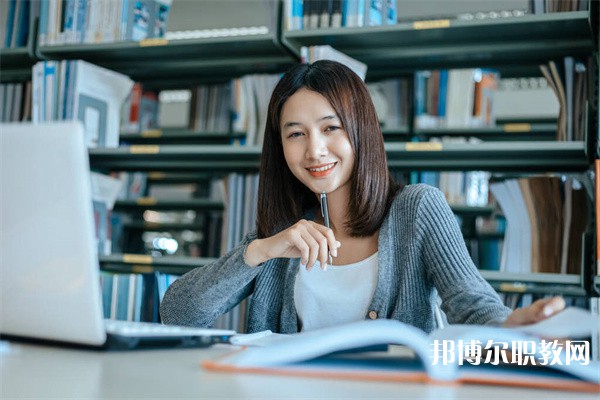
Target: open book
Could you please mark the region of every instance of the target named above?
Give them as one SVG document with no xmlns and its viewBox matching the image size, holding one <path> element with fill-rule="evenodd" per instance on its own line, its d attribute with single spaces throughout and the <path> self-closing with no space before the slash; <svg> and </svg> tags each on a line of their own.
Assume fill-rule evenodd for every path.
<svg viewBox="0 0 600 400">
<path fill-rule="evenodd" d="M 277 335 L 277 339 L 263 347 L 244 347 L 213 360 L 204 361 L 203 367 L 214 371 L 263 373 L 372 380 L 411 381 L 433 383 L 451 382 L 523 386 L 597 393 L 600 389 L 600 363 L 590 361 L 591 349 L 587 340 L 572 340 L 558 341 L 548 338 L 587 338 L 599 329 L 599 318 L 581 309 L 569 308 L 554 316 L 537 324 L 515 328 L 503 328 L 468 325 L 455 325 L 435 331 L 428 335 L 416 328 L 394 320 L 368 320 L 293 335 Z"/>
</svg>

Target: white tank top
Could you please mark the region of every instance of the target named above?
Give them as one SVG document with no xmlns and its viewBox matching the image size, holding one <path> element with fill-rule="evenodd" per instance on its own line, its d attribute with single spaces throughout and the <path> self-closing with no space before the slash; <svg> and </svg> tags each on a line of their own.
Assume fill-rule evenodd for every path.
<svg viewBox="0 0 600 400">
<path fill-rule="evenodd" d="M 378 269 L 378 257 L 377 252 L 363 260 L 349 265 L 331 266 L 325 271 L 321 269 L 318 261 L 309 273 L 302 264 L 296 276 L 294 288 L 294 300 L 302 331 L 307 331 L 365 319 L 371 301 L 377 285 Z"/>
</svg>

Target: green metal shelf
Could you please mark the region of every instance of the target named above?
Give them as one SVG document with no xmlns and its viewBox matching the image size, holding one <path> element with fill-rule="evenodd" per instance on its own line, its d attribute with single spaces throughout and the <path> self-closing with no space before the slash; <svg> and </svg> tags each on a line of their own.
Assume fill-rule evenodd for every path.
<svg viewBox="0 0 600 400">
<path fill-rule="evenodd" d="M 506 293 L 522 293 L 545 294 L 551 293 L 560 295 L 571 296 L 585 296 L 586 293 L 582 285 L 581 276 L 577 275 L 568 274 L 532 273 L 528 274 L 494 271 L 480 270 L 481 275 L 498 291 Z"/>
<path fill-rule="evenodd" d="M 371 79 L 395 75 L 421 69 L 472 67 L 486 67 L 534 64 L 542 63 L 554 58 L 568 56 L 586 56 L 593 50 L 593 36 L 587 11 L 578 11 L 485 20 L 439 20 L 432 23 L 420 22 L 365 28 L 334 28 L 283 32 L 282 43 L 298 55 L 301 46 L 330 45 L 340 51 L 367 64 L 369 68 L 367 77 Z"/>
<path fill-rule="evenodd" d="M 403 142 L 410 141 L 412 137 L 410 129 L 407 125 L 399 128 L 393 129 L 382 127 L 382 134 L 385 141 L 399 141 Z"/>
<path fill-rule="evenodd" d="M 206 81 L 225 80 L 251 73 L 275 73 L 285 71 L 294 61 L 287 51 L 280 45 L 274 33 L 256 35 L 177 40 L 154 40 L 138 42 L 131 41 L 95 44 L 75 44 L 38 47 L 37 53 L 40 58 L 49 60 L 80 59 L 126 74 L 136 81 L 160 83 L 160 88 L 189 86 L 194 83 L 201 83 Z"/>
<path fill-rule="evenodd" d="M 413 135 L 422 138 L 448 136 L 456 136 L 475 137 L 483 140 L 538 141 L 552 141 L 556 140 L 556 124 L 548 123 L 513 123 L 509 124 L 502 124 L 494 127 L 490 127 L 459 129 L 445 129 L 441 128 L 435 129 L 416 129 Z"/>
<path fill-rule="evenodd" d="M 168 145 L 163 146 L 151 145 L 140 145 L 110 149 L 90 149 L 90 159 L 92 168 L 103 170 L 130 171 L 175 171 L 179 172 L 202 171 L 222 172 L 243 171 L 257 171 L 261 149 L 257 146 L 205 145 Z"/>
<path fill-rule="evenodd" d="M 213 132 L 202 132 L 183 129 L 160 129 L 147 131 L 140 133 L 120 133 L 120 143 L 135 144 L 202 144 L 206 145 L 211 144 L 219 144 L 223 145 L 228 144 L 235 140 L 243 139 L 246 137 L 245 133 Z"/>
<path fill-rule="evenodd" d="M 23 82 L 32 79 L 32 68 L 36 61 L 30 56 L 30 50 L 26 47 L 12 49 L 0 48 L 0 82 Z"/>
<path fill-rule="evenodd" d="M 153 232 L 160 231 L 181 231 L 186 230 L 197 231 L 206 229 L 201 224 L 197 223 L 173 223 L 165 222 L 157 223 L 145 221 L 133 221 L 122 224 L 124 229 L 134 230 L 153 231 Z"/>
<path fill-rule="evenodd" d="M 478 170 L 512 172 L 579 172 L 588 170 L 589 164 L 584 142 L 547 142 L 531 141 L 529 142 L 502 142 L 462 143 L 434 143 L 430 142 L 416 143 L 387 143 L 386 148 L 389 167 L 407 170 L 460 171 Z"/>
<path fill-rule="evenodd" d="M 220 211 L 224 210 L 224 205 L 222 201 L 217 201 L 205 199 L 179 200 L 158 200 L 154 198 L 146 197 L 136 200 L 128 201 L 120 200 L 115 202 L 113 211 L 118 212 L 122 212 L 146 210 L 166 210 L 170 211 L 185 210 L 210 211 Z"/>
<path fill-rule="evenodd" d="M 178 257 L 173 256 L 157 257 L 152 257 L 147 255 L 131 254 L 113 254 L 99 257 L 100 267 L 102 271 L 122 273 L 147 273 L 160 272 L 174 274 L 183 274 L 197 267 L 201 267 L 217 259 L 214 258 Z"/>
<path fill-rule="evenodd" d="M 519 274 L 480 270 L 482 276 L 498 291 L 512 293 L 554 293 L 572 296 L 584 296 L 585 292 L 581 286 L 581 277 L 577 275 L 545 274 Z M 100 267 L 104 271 L 127 273 L 151 273 L 156 271 L 177 274 L 182 274 L 192 269 L 206 265 L 216 260 L 215 258 L 175 257 L 176 256 L 152 257 L 147 255 L 129 254 L 115 254 L 106 256 L 100 256 Z"/>
<path fill-rule="evenodd" d="M 169 184 L 174 184 L 205 183 L 213 178 L 227 175 L 227 172 L 216 173 L 206 172 L 182 173 L 178 173 L 174 172 L 168 173 L 154 171 L 148 172 L 147 180 L 148 184 L 158 184 L 162 185 Z"/>
<path fill-rule="evenodd" d="M 410 171 L 423 170 L 444 171 L 463 170 L 479 170 L 513 172 L 580 172 L 588 170 L 590 164 L 583 142 L 539 142 L 505 142 L 459 143 L 385 143 L 390 168 Z M 258 169 L 261 150 L 259 146 L 199 145 L 190 145 L 186 146 L 174 145 L 165 146 L 145 145 L 109 149 L 90 149 L 90 161 L 93 169 L 115 171 L 211 171 L 215 172 L 230 171 L 254 171 Z"/>
</svg>

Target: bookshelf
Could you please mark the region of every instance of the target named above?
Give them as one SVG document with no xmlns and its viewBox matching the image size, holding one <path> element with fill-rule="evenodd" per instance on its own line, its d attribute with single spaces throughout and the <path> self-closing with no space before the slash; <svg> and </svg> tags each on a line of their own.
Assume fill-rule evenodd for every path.
<svg viewBox="0 0 600 400">
<path fill-rule="evenodd" d="M 474 144 L 470 143 L 385 143 L 390 168 L 408 171 L 419 170 L 449 171 L 454 170 L 481 170 L 513 172 L 525 171 L 532 172 L 548 171 L 565 172 L 582 172 L 590 168 L 584 142 L 487 142 Z M 259 146 L 195 145 L 168 145 L 164 146 L 152 145 L 141 145 L 110 149 L 90 149 L 90 161 L 93 169 L 111 171 L 205 171 L 209 169 L 215 171 L 254 171 L 258 169 L 261 150 Z"/>
<path fill-rule="evenodd" d="M 301 46 L 327 44 L 369 65 L 367 79 L 372 81 L 392 77 L 409 76 L 418 69 L 473 67 L 495 67 L 504 75 L 539 74 L 537 64 L 566 56 L 587 56 L 598 50 L 594 41 L 594 24 L 598 22 L 591 12 L 579 11 L 487 20 L 440 20 L 367 28 L 333 28 L 299 31 L 284 31 L 280 12 L 276 29 L 245 36 L 227 36 L 197 39 L 155 40 L 94 44 L 39 46 L 32 38 L 26 48 L 0 50 L 1 82 L 31 79 L 31 66 L 38 60 L 61 60 L 82 59 L 125 74 L 150 89 L 188 88 L 196 84 L 224 82 L 246 74 L 282 72 L 297 61 Z M 589 133 L 586 142 L 557 142 L 552 139 L 556 128 L 554 123 L 534 122 L 527 125 L 504 124 L 494 128 L 474 129 L 414 130 L 410 128 L 383 131 L 390 168 L 403 171 L 469 171 L 482 170 L 505 173 L 534 173 L 539 172 L 586 173 L 597 155 L 597 136 Z M 113 149 L 89 149 L 91 169 L 102 171 L 149 171 L 148 183 L 186 183 L 234 172 L 254 172 L 258 171 L 261 149 L 257 146 L 230 146 L 230 142 L 241 137 L 220 133 L 199 133 L 182 128 L 121 135 L 120 141 L 129 145 Z M 581 276 L 530 274 L 516 276 L 494 271 L 481 272 L 499 291 L 538 293 L 548 291 L 577 296 L 589 293 L 583 278 L 589 271 L 586 265 Z M 147 258 L 115 254 L 101 257 L 102 270 L 114 272 L 160 272 L 179 274 L 210 262 L 211 258 L 171 257 Z M 121 201 L 116 204 L 115 211 L 164 210 L 190 210 L 222 211 L 224 205 L 202 199 L 187 202 L 159 201 L 153 204 Z M 470 136 L 487 140 L 477 144 L 410 142 L 440 136 Z M 598 126 L 598 111 L 590 113 L 588 133 Z M 457 213 L 478 215 L 489 210 L 455 209 Z M 131 224 L 134 229 L 158 229 L 160 225 Z M 592 286 L 598 292 L 599 280 L 596 276 Z M 595 109 L 599 109 L 596 79 Z M 165 229 L 189 228 L 164 225 Z"/>
<path fill-rule="evenodd" d="M 555 123 L 510 123 L 498 124 L 493 127 L 478 128 L 430 129 L 414 129 L 413 136 L 423 139 L 427 139 L 433 137 L 452 136 L 462 136 L 475 137 L 485 141 L 554 141 L 556 136 L 556 129 L 557 127 Z"/>
<path fill-rule="evenodd" d="M 22 82 L 31 78 L 31 69 L 35 62 L 35 58 L 32 57 L 31 52 L 29 48 L 4 49 L 0 49 L 0 69 L 2 72 L 0 75 L 0 80 L 2 83 L 9 82 Z"/>
<path fill-rule="evenodd" d="M 589 11 L 579 11 L 484 20 L 433 20 L 365 28 L 330 28 L 294 31 L 287 31 L 282 34 L 282 43 L 299 57 L 300 47 L 328 44 L 340 51 L 367 64 L 369 68 L 367 78 L 371 80 L 408 73 L 420 69 L 456 68 L 474 66 L 483 67 L 537 64 L 559 57 L 589 55 L 593 50 L 593 41 Z"/>
<path fill-rule="evenodd" d="M 148 273 L 161 272 L 171 274 L 182 274 L 194 268 L 204 266 L 215 260 L 214 258 L 184 257 L 171 257 L 167 256 L 161 257 L 154 257 L 137 254 L 112 254 L 110 255 L 100 256 L 101 269 L 108 272 L 127 273 Z"/>
<path fill-rule="evenodd" d="M 153 210 L 157 211 L 162 210 L 186 210 L 209 211 L 222 211 L 224 208 L 224 204 L 220 201 L 215 201 L 204 199 L 178 200 L 160 200 L 149 197 L 145 197 L 135 200 L 128 201 L 122 200 L 117 201 L 114 206 L 114 211 L 123 212 L 149 210 Z"/>
<path fill-rule="evenodd" d="M 201 144 L 205 145 L 210 144 L 229 144 L 237 140 L 245 139 L 245 133 L 223 132 L 200 132 L 187 129 L 174 129 L 161 129 L 144 131 L 140 133 L 120 133 L 120 140 L 122 144 L 161 144 L 159 145 L 174 144 L 184 145 L 193 144 Z"/>
<path fill-rule="evenodd" d="M 585 296 L 586 292 L 582 287 L 582 278 L 577 275 L 537 274 L 521 274 L 482 270 L 480 274 L 497 290 L 504 293 L 545 293 L 550 292 L 570 296 Z M 100 256 L 101 268 L 106 271 L 124 273 L 147 273 L 160 272 L 172 274 L 182 274 L 192 269 L 206 265 L 216 260 L 213 258 L 179 257 L 159 257 L 141 256 L 137 254 L 114 254 L 106 256 Z"/>
<path fill-rule="evenodd" d="M 165 40 L 149 40 L 138 42 L 121 42 L 94 44 L 42 46 L 38 48 L 36 54 L 39 59 L 46 60 L 81 59 L 127 75 L 135 81 L 143 82 L 146 87 L 158 86 L 162 89 L 184 87 L 207 82 L 226 81 L 232 78 L 253 73 L 274 73 L 283 71 L 292 65 L 293 60 L 279 43 L 275 31 L 261 34 L 240 36 L 197 39 Z"/>
<path fill-rule="evenodd" d="M 38 22 L 34 15 L 30 13 L 29 24 L 29 31 L 27 37 L 26 45 L 23 47 L 10 48 L 0 47 L 0 71 L 3 71 L 0 75 L 0 82 L 22 82 L 31 79 L 31 69 L 38 60 L 35 54 L 35 47 L 37 43 L 37 32 Z"/>
<path fill-rule="evenodd" d="M 261 149 L 257 146 L 207 145 L 168 145 L 164 146 L 152 145 L 139 145 L 135 146 L 122 147 L 115 149 L 90 149 L 90 161 L 93 169 L 108 171 L 112 170 L 129 171 L 160 171 L 167 172 L 212 171 L 223 172 L 232 171 L 241 172 L 258 170 Z"/>
</svg>

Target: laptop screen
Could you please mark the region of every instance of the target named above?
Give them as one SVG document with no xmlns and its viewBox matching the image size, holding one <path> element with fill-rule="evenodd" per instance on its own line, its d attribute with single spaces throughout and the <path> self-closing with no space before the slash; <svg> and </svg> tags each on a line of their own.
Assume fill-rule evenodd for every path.
<svg viewBox="0 0 600 400">
<path fill-rule="evenodd" d="M 104 343 L 106 336 L 104 328 L 99 283 L 99 270 L 95 245 L 89 162 L 84 140 L 83 126 L 78 122 L 55 122 L 38 124 L 0 124 L 0 304 L 0 333 L 10 335 L 96 345 Z"/>
</svg>

